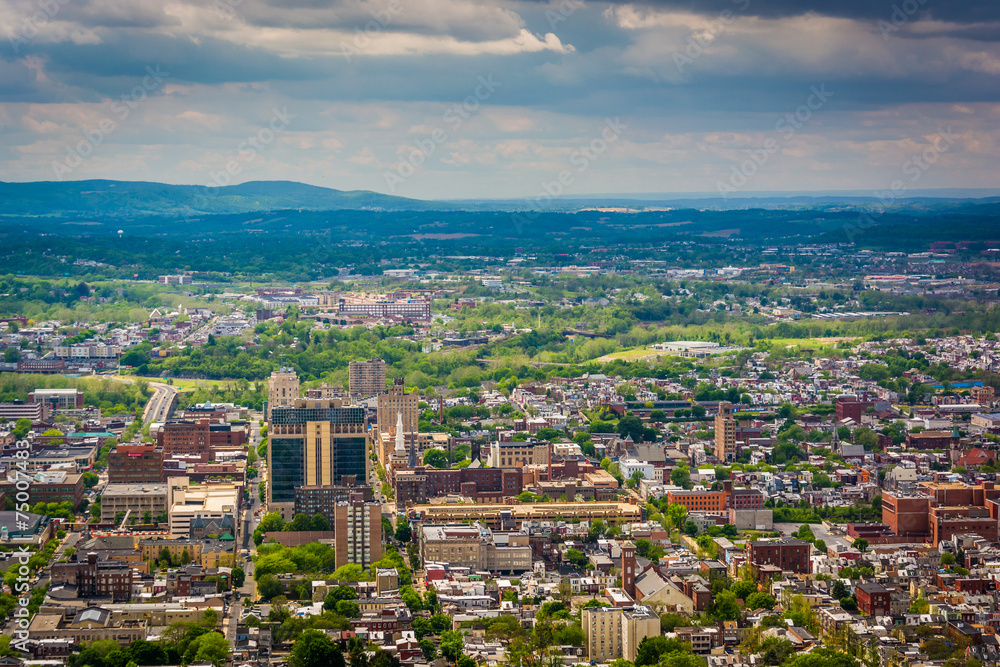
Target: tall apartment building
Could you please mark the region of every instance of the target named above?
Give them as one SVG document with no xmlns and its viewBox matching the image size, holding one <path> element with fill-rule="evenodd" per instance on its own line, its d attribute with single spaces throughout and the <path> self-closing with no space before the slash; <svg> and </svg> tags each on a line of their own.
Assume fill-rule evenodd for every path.
<svg viewBox="0 0 1000 667">
<path fill-rule="evenodd" d="M 334 533 L 336 568 L 352 562 L 366 568 L 381 559 L 383 550 L 382 545 L 381 504 L 373 501 L 373 493 L 370 486 L 359 486 L 351 476 L 344 476 L 342 486 L 303 486 L 295 489 L 294 514 L 305 514 L 311 517 L 319 513 L 327 519 Z M 363 485 L 365 480 L 359 480 Z"/>
<path fill-rule="evenodd" d="M 382 558 L 382 505 L 376 502 L 350 501 L 340 503 L 336 506 L 332 525 L 335 535 L 336 568 L 350 563 L 357 564 L 367 569 L 372 564 Z"/>
<path fill-rule="evenodd" d="M 402 414 L 404 433 L 418 433 L 419 412 L 418 407 L 418 397 L 415 393 L 405 394 L 403 380 L 396 378 L 387 393 L 379 395 L 377 399 L 377 428 L 380 433 L 390 433 L 394 435 L 399 414 Z"/>
<path fill-rule="evenodd" d="M 352 396 L 367 397 L 378 395 L 386 391 L 386 362 L 379 358 L 373 358 L 366 361 L 350 361 L 349 366 L 349 391 Z"/>
<path fill-rule="evenodd" d="M 269 472 L 268 503 L 273 511 L 280 511 L 287 521 L 293 518 L 296 486 L 338 486 L 344 484 L 344 478 L 349 476 L 358 481 L 367 480 L 366 434 L 364 409 L 360 407 L 346 407 L 337 399 L 296 399 L 290 406 L 276 406 L 271 409 L 271 426 L 268 443 L 268 466 Z"/>
<path fill-rule="evenodd" d="M 737 457 L 736 434 L 736 422 L 732 415 L 732 404 L 725 402 L 721 402 L 718 407 L 718 412 L 715 418 L 715 456 L 722 461 L 728 463 L 735 462 Z"/>
<path fill-rule="evenodd" d="M 266 419 L 270 422 L 273 407 L 284 407 L 292 405 L 295 400 L 299 398 L 300 390 L 298 377 L 291 368 L 284 367 L 272 373 L 268 381 L 268 401 L 266 413 Z"/>
<path fill-rule="evenodd" d="M 624 607 L 583 608 L 581 617 L 588 657 L 591 663 L 607 663 L 620 658 L 632 661 L 636 660 L 639 643 L 646 637 L 660 635 L 660 619 L 649 607 L 641 606 Z"/>
<path fill-rule="evenodd" d="M 109 483 L 114 484 L 140 484 L 164 482 L 164 451 L 161 446 L 150 444 L 119 444 L 108 453 L 108 467 Z"/>
</svg>

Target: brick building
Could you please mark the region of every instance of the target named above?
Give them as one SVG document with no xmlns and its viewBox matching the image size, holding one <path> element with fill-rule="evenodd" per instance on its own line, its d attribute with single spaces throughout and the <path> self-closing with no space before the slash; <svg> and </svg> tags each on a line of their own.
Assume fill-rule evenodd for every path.
<svg viewBox="0 0 1000 667">
<path fill-rule="evenodd" d="M 133 571 L 129 563 L 113 560 L 99 560 L 97 553 L 89 552 L 84 561 L 73 560 L 69 562 L 54 563 L 51 568 L 51 584 L 68 584 L 77 586 L 78 597 L 109 597 L 118 602 L 128 602 L 132 596 Z"/>
<path fill-rule="evenodd" d="M 789 571 L 802 574 L 809 574 L 811 570 L 811 562 L 809 557 L 811 546 L 807 541 L 795 539 L 783 539 L 772 541 L 757 541 L 749 542 L 747 551 L 748 561 L 753 565 L 758 567 L 767 565 L 779 568 L 783 571 Z"/>
<path fill-rule="evenodd" d="M 69 502 L 75 510 L 83 500 L 84 492 L 83 476 L 79 473 L 67 473 L 63 471 L 48 471 L 34 474 L 28 487 L 29 501 L 30 506 L 39 503 L 58 503 Z M 3 497 L 15 498 L 18 492 L 16 479 L 8 479 L 0 480 L 0 493 Z"/>
<path fill-rule="evenodd" d="M 856 597 L 859 610 L 871 617 L 880 616 L 885 616 L 890 614 L 890 606 L 891 594 L 887 589 L 876 583 L 862 583 L 856 586 Z"/>
<path fill-rule="evenodd" d="M 182 420 L 168 422 L 162 425 L 157 433 L 157 445 L 162 447 L 166 456 L 179 455 L 193 455 L 210 456 L 212 447 L 241 447 L 245 442 L 245 431 L 242 427 L 235 428 L 229 423 L 213 423 L 208 419 Z"/>
<path fill-rule="evenodd" d="M 984 482 L 975 486 L 957 482 L 942 483 L 934 482 L 917 483 L 916 494 L 907 495 L 883 492 L 883 523 L 887 524 L 894 534 L 901 536 L 929 537 L 935 546 L 957 534 L 975 534 L 994 541 L 998 538 L 998 520 L 1000 516 L 1000 491 L 993 482 Z"/>
<path fill-rule="evenodd" d="M 431 499 L 446 495 L 460 495 L 472 498 L 479 502 L 502 503 L 504 497 L 516 496 L 523 491 L 523 477 L 520 471 L 513 469 L 487 468 L 438 469 L 418 465 L 414 470 L 401 470 L 396 472 L 395 477 L 397 501 L 401 505 L 426 503 Z"/>
<path fill-rule="evenodd" d="M 161 446 L 150 444 L 120 444 L 108 453 L 108 466 L 109 482 L 115 484 L 139 484 L 160 482 L 164 481 L 164 473 L 163 469 L 164 451 Z"/>
<path fill-rule="evenodd" d="M 837 422 L 841 421 L 848 418 L 860 424 L 862 415 L 866 413 L 869 407 L 874 407 L 875 402 L 861 399 L 855 396 L 842 396 L 837 399 L 835 406 L 835 414 Z"/>
</svg>

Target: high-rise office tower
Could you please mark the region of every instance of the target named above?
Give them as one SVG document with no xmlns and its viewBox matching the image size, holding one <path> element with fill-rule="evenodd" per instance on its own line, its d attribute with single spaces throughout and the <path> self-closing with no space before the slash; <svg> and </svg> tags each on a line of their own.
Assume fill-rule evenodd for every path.
<svg viewBox="0 0 1000 667">
<path fill-rule="evenodd" d="M 302 486 L 341 486 L 346 475 L 358 480 L 367 480 L 366 428 L 364 408 L 345 406 L 338 399 L 296 399 L 291 406 L 277 406 L 271 409 L 271 427 L 268 444 L 269 479 L 268 490 L 268 501 L 271 511 L 280 511 L 287 521 L 293 516 L 296 488 Z"/>
</svg>

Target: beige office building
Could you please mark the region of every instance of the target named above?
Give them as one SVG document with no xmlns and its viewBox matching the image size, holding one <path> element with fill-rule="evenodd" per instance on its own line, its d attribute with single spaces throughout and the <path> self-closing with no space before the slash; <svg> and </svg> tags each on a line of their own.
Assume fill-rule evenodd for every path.
<svg viewBox="0 0 1000 667">
<path fill-rule="evenodd" d="M 366 361 L 350 361 L 349 366 L 349 390 L 351 395 L 363 398 L 383 394 L 386 390 L 386 362 L 379 358 L 373 358 Z"/>
<path fill-rule="evenodd" d="M 732 404 L 725 402 L 721 402 L 718 407 L 718 412 L 714 422 L 715 434 L 715 454 L 717 458 L 726 463 L 736 462 L 737 457 L 736 434 L 736 422 L 732 415 Z"/>
<path fill-rule="evenodd" d="M 146 512 L 150 512 L 150 518 L 154 519 L 162 513 L 168 512 L 172 504 L 171 486 L 166 483 L 155 483 L 151 484 L 108 484 L 101 496 L 101 522 L 106 523 L 113 521 L 118 512 L 131 512 L 131 517 L 136 517 L 139 523 L 144 522 L 144 516 Z"/>
<path fill-rule="evenodd" d="M 404 433 L 416 433 L 418 429 L 419 413 L 418 406 L 419 398 L 415 393 L 405 394 L 402 379 L 397 379 L 388 389 L 388 393 L 379 395 L 377 399 L 377 428 L 380 433 L 388 433 L 395 437 L 396 426 L 399 414 L 402 413 Z"/>
<path fill-rule="evenodd" d="M 532 570 L 532 555 L 527 533 L 518 532 L 506 533 L 494 533 L 486 526 L 477 522 L 470 525 L 426 525 L 422 527 L 420 538 L 421 554 L 424 562 L 445 563 L 453 567 L 466 567 L 474 571 L 522 572 Z"/>
<path fill-rule="evenodd" d="M 547 465 L 549 461 L 549 445 L 544 443 L 509 441 L 493 442 L 490 450 L 489 463 L 490 467 L 515 467 L 519 468 L 532 465 Z"/>
<path fill-rule="evenodd" d="M 649 608 L 644 606 L 624 607 L 583 608 L 581 620 L 585 636 L 588 658 L 591 662 L 606 663 L 621 658 L 634 662 L 636 658 L 639 644 L 646 636 L 660 636 L 660 626 L 659 617 Z"/>
<path fill-rule="evenodd" d="M 299 396 L 300 386 L 298 377 L 291 368 L 282 368 L 272 373 L 268 381 L 268 402 L 266 418 L 270 422 L 271 411 L 274 407 L 283 406 L 291 406 Z"/>
</svg>

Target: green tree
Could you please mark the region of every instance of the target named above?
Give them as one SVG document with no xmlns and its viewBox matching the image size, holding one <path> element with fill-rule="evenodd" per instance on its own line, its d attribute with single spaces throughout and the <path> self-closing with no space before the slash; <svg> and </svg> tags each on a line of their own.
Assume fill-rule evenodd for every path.
<svg viewBox="0 0 1000 667">
<path fill-rule="evenodd" d="M 412 533 L 410 523 L 403 519 L 397 521 L 394 535 L 395 539 L 404 543 L 408 543 L 412 541 Z"/>
<path fill-rule="evenodd" d="M 437 656 L 437 649 L 433 641 L 428 638 L 426 638 L 419 640 L 419 646 L 425 659 L 432 662 Z"/>
<path fill-rule="evenodd" d="M 272 574 L 267 574 L 257 578 L 257 589 L 262 599 L 269 600 L 284 593 L 284 587 L 280 580 Z"/>
<path fill-rule="evenodd" d="M 327 532 L 331 530 L 331 528 L 328 520 L 322 513 L 317 513 L 311 518 L 309 530 L 317 532 Z"/>
<path fill-rule="evenodd" d="M 464 646 L 463 634 L 460 632 L 448 630 L 441 633 L 439 642 L 441 654 L 450 661 L 457 661 L 463 650 Z"/>
<path fill-rule="evenodd" d="M 775 599 L 767 593 L 758 591 L 751 594 L 745 599 L 746 607 L 751 610 L 762 609 L 772 610 L 776 605 Z"/>
<path fill-rule="evenodd" d="M 741 580 L 733 582 L 729 589 L 737 598 L 746 601 L 749 596 L 758 591 L 758 587 L 756 583 L 750 581 Z"/>
<path fill-rule="evenodd" d="M 665 512 L 672 526 L 679 529 L 684 525 L 688 512 L 686 506 L 675 503 L 673 504 L 669 504 Z"/>
<path fill-rule="evenodd" d="M 735 594 L 731 591 L 723 591 L 717 595 L 714 602 L 712 615 L 718 620 L 737 620 L 740 615 L 740 609 L 737 603 Z"/>
<path fill-rule="evenodd" d="M 303 513 L 297 513 L 291 522 L 284 526 L 284 531 L 297 531 L 301 532 L 310 530 L 311 524 L 311 520 L 309 516 Z"/>
<path fill-rule="evenodd" d="M 686 645 L 676 638 L 670 638 L 660 635 L 656 636 L 648 636 L 640 641 L 636 654 L 635 667 L 644 667 L 654 665 L 658 665 L 662 656 L 677 652 L 685 652 L 687 648 Z"/>
<path fill-rule="evenodd" d="M 245 582 L 245 572 L 242 567 L 237 567 L 232 570 L 231 576 L 233 587 L 238 588 L 242 587 Z"/>
<path fill-rule="evenodd" d="M 217 667 L 224 665 L 229 654 L 229 644 L 224 636 L 217 632 L 209 632 L 198 637 L 191 642 L 185 652 L 185 656 L 191 656 L 190 662 L 199 661 L 208 661 Z"/>
<path fill-rule="evenodd" d="M 628 415 L 620 419 L 617 426 L 617 432 L 623 438 L 631 436 L 634 442 L 643 442 L 644 427 L 642 421 L 639 417 L 632 415 Z"/>
<path fill-rule="evenodd" d="M 289 657 L 288 662 L 291 667 L 345 667 L 345 660 L 340 650 L 332 640 L 324 633 L 319 630 L 307 629 L 296 640 Z"/>
<path fill-rule="evenodd" d="M 428 449 L 424 454 L 422 461 L 424 465 L 433 467 L 439 469 L 447 468 L 449 464 L 448 460 L 447 453 L 442 450 L 436 449 Z"/>
<path fill-rule="evenodd" d="M 571 548 L 565 551 L 563 555 L 564 559 L 569 562 L 575 567 L 582 570 L 588 562 L 587 556 L 580 550 Z"/>
</svg>

